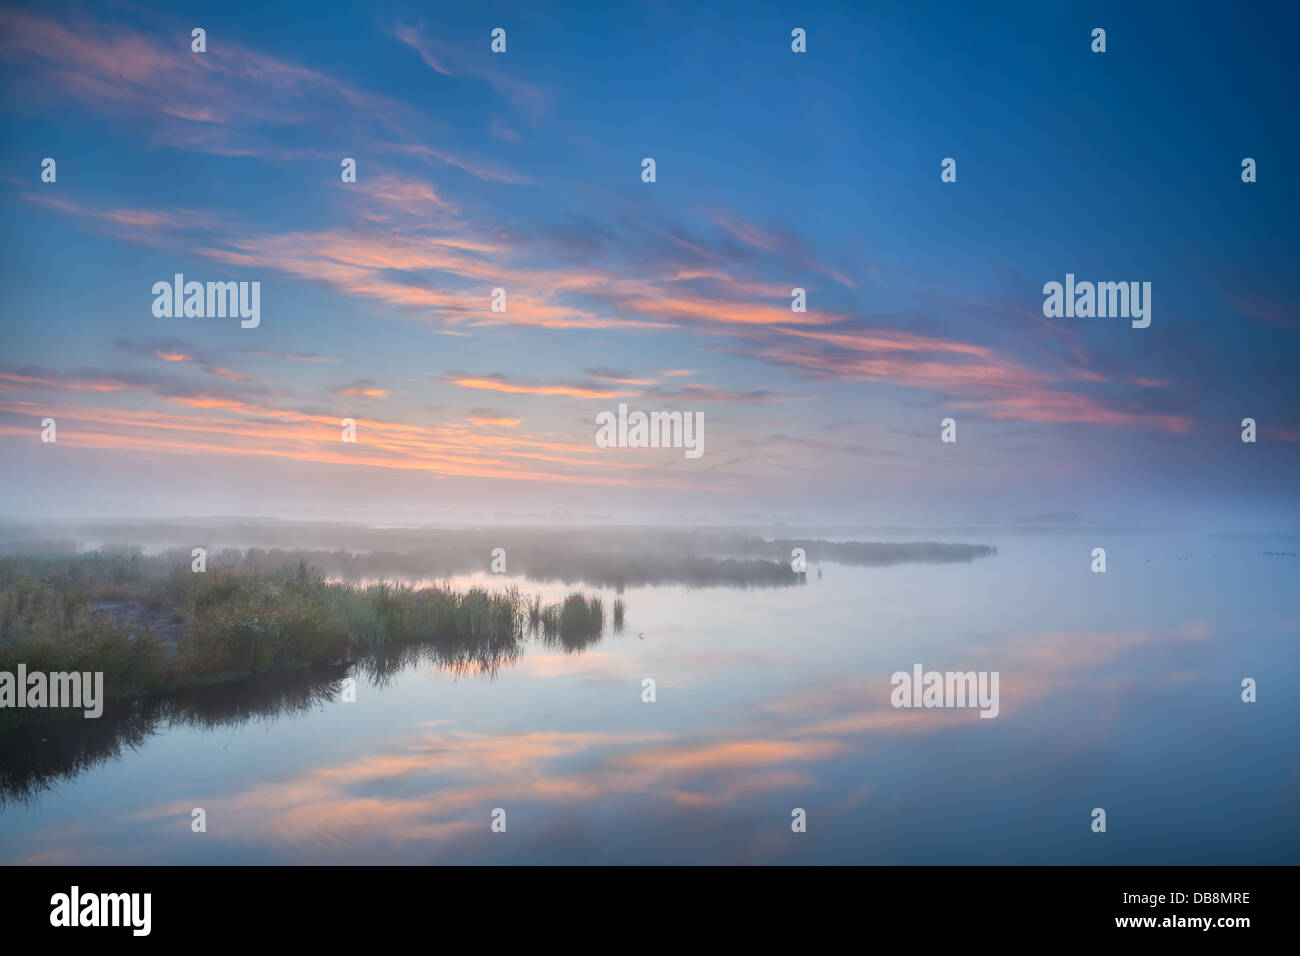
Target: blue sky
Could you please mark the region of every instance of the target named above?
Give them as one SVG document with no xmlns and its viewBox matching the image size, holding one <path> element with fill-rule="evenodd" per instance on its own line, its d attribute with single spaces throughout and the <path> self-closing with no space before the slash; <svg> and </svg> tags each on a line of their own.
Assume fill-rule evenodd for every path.
<svg viewBox="0 0 1300 956">
<path fill-rule="evenodd" d="M 1298 449 L 1296 254 L 1294 7 L 1168 4 L 1011 5 L 975 10 L 959 4 L 570 4 L 564 5 L 53 4 L 0 6 L 5 297 L 0 358 L 0 481 L 9 514 L 240 514 L 421 520 L 513 513 L 730 521 L 746 515 L 891 522 L 913 516 L 999 521 L 1037 512 L 1075 511 L 1092 519 L 1295 529 Z M 705 414 L 706 455 L 595 447 L 595 415 L 618 404 Z M 150 287 L 178 272 L 198 281 L 260 281 L 262 324 L 154 317 Z M 1042 317 L 1042 286 L 1070 272 L 1083 280 L 1152 282 L 1152 323 Z M 940 444 L 939 419 L 957 419 L 958 443 Z M 790 288 L 807 289 L 808 313 L 790 313 Z M 43 417 L 58 421 L 58 445 L 39 442 Z M 339 442 L 341 418 L 358 420 L 357 444 Z M 1259 422 L 1259 442 L 1244 446 L 1239 421 Z M 340 182 L 341 158 L 357 159 L 357 183 Z M 939 182 L 942 158 L 957 159 L 957 182 Z M 507 289 L 507 312 L 488 310 L 493 287 Z M 1107 29 L 1107 52 L 1090 52 L 1092 28 Z M 792 28 L 807 30 L 807 53 L 790 51 Z M 490 52 L 492 28 L 507 30 L 507 52 Z M 1240 181 L 1245 156 L 1258 161 L 1258 182 Z M 40 182 L 45 156 L 57 159 L 57 182 Z M 207 52 L 190 51 L 194 26 L 207 30 Z M 657 182 L 640 181 L 645 156 L 656 158 Z"/>
</svg>

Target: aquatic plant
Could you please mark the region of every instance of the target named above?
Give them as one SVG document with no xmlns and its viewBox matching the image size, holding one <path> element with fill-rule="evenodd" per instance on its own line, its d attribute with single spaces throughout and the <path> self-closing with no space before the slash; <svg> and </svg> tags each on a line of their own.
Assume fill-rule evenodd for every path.
<svg viewBox="0 0 1300 956">
<path fill-rule="evenodd" d="M 540 596 L 526 602 L 517 589 L 456 588 L 445 582 L 422 587 L 388 581 L 355 585 L 327 579 L 322 571 L 303 562 L 277 568 L 248 562 L 230 554 L 196 574 L 185 551 L 148 555 L 137 549 L 113 549 L 72 556 L 0 558 L 0 669 L 14 672 L 21 661 L 31 671 L 102 671 L 111 697 L 205 685 L 257 673 L 305 666 L 339 664 L 396 644 L 425 642 L 438 645 L 440 658 L 470 664 L 515 657 L 526 630 L 556 639 L 588 642 L 599 638 L 605 621 L 602 601 L 574 593 L 558 604 L 543 606 Z"/>
</svg>

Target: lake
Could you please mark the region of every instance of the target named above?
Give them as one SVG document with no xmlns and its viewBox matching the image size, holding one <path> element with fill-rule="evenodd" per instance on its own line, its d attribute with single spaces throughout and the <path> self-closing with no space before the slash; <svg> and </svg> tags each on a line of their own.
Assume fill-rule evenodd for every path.
<svg viewBox="0 0 1300 956">
<path fill-rule="evenodd" d="M 356 702 L 342 700 L 343 671 L 303 672 L 194 693 L 170 704 L 0 734 L 5 802 L 0 811 L 0 861 L 10 863 L 130 864 L 331 863 L 1294 864 L 1300 861 L 1300 729 L 1298 562 L 1293 541 L 1182 534 L 1051 534 L 950 538 L 997 545 L 997 554 L 967 563 L 855 567 L 823 563 L 802 586 L 761 588 L 628 587 L 624 630 L 579 647 L 528 640 L 513 653 L 455 664 L 418 651 L 355 668 Z M 999 714 L 986 720 L 973 708 L 893 708 L 890 676 L 920 664 L 925 670 L 998 672 Z M 576 588 L 481 573 L 454 579 L 560 597 Z M 1107 573 L 1089 571 L 1095 546 L 1107 548 Z M 1242 678 L 1256 679 L 1258 702 L 1242 702 Z M 1094 807 L 1106 810 L 1106 832 L 1092 830 Z M 206 832 L 191 830 L 193 809 L 204 809 Z M 655 680 L 655 702 L 643 701 L 643 679 Z M 791 830 L 794 810 L 804 811 L 806 833 Z"/>
</svg>

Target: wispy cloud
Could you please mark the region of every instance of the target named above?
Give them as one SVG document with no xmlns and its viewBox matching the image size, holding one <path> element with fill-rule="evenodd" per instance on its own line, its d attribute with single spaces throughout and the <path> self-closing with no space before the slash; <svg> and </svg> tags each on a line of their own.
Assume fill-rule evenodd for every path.
<svg viewBox="0 0 1300 956">
<path fill-rule="evenodd" d="M 468 77 L 486 82 L 500 96 L 531 121 L 536 122 L 549 107 L 551 100 L 550 95 L 537 86 L 510 76 L 503 70 L 490 68 L 472 63 L 469 58 L 446 44 L 434 41 L 420 25 L 399 25 L 390 31 L 392 36 L 416 52 L 426 66 L 445 77 Z"/>
<path fill-rule="evenodd" d="M 627 393 L 595 383 L 542 383 L 513 380 L 501 373 L 492 373 L 485 375 L 451 372 L 441 380 L 446 384 L 462 388 L 486 390 L 509 394 L 590 399 L 616 398 Z"/>
<path fill-rule="evenodd" d="M 373 398 L 384 398 L 390 393 L 387 389 L 379 387 L 377 383 L 369 379 L 360 379 L 346 385 L 330 387 L 329 391 L 333 394 L 348 397 Z"/>
</svg>

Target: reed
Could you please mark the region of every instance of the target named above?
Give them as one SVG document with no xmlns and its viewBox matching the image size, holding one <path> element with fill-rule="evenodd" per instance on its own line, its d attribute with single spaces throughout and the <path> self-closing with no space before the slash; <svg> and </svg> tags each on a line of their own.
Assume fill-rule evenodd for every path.
<svg viewBox="0 0 1300 956">
<path fill-rule="evenodd" d="M 0 670 L 14 671 L 20 661 L 31 671 L 103 671 L 109 696 L 118 697 L 197 686 L 279 669 L 344 663 L 398 644 L 430 643 L 444 648 L 437 653 L 451 660 L 494 659 L 531 633 L 550 638 L 588 642 L 599 638 L 605 621 L 601 598 L 572 593 L 560 603 L 544 605 L 538 595 L 526 600 L 517 589 L 455 588 L 446 582 L 422 587 L 387 581 L 357 586 L 327 579 L 322 571 L 303 562 L 282 568 L 237 561 L 193 573 L 187 552 L 146 555 L 138 549 L 113 549 L 72 556 L 0 558 Z"/>
</svg>

